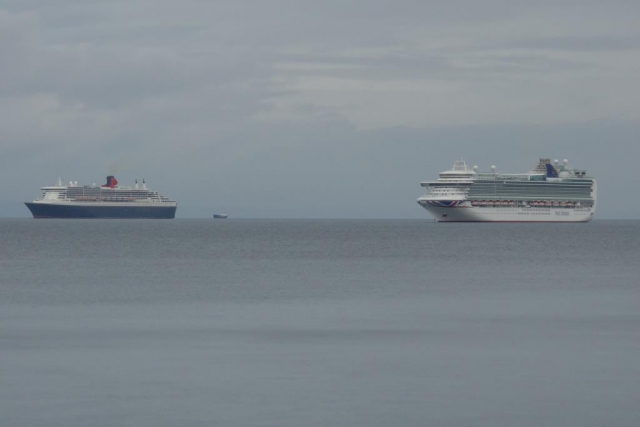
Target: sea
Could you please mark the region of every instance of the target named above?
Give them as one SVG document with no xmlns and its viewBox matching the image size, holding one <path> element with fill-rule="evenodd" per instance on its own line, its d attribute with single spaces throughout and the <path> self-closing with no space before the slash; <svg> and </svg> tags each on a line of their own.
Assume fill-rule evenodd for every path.
<svg viewBox="0 0 640 427">
<path fill-rule="evenodd" d="M 59 220 L 0 219 L 0 426 L 492 426 L 640 426 L 640 221 L 595 220 L 585 224 L 439 224 L 428 220 Z"/>
</svg>

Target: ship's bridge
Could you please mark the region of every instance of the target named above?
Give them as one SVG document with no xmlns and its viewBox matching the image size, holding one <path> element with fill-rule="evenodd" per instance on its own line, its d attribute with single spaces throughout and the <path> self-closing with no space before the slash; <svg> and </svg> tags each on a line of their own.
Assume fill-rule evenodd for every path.
<svg viewBox="0 0 640 427">
<path fill-rule="evenodd" d="M 475 170 L 469 169 L 463 159 L 454 162 L 452 170 L 441 172 L 437 181 L 431 181 L 421 182 L 421 186 L 428 188 L 429 193 L 418 199 L 423 201 L 434 200 L 456 200 L 460 201 L 465 199 L 470 187 L 473 183 L 476 174 Z"/>
<path fill-rule="evenodd" d="M 468 186 L 472 184 L 476 175 L 475 166 L 473 170 L 468 168 L 465 161 L 463 159 L 454 161 L 453 168 L 447 171 L 441 172 L 437 181 L 429 181 L 421 182 L 421 186 L 426 187 L 453 187 Z"/>
<path fill-rule="evenodd" d="M 448 171 L 441 172 L 439 176 L 439 181 L 448 180 L 471 180 L 476 173 L 474 170 L 468 168 L 465 161 L 462 159 L 460 160 L 454 161 L 453 168 Z"/>
</svg>

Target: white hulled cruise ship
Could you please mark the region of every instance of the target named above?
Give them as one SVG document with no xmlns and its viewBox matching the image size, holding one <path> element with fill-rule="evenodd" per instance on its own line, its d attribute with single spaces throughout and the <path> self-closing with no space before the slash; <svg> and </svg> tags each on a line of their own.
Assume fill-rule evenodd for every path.
<svg viewBox="0 0 640 427">
<path fill-rule="evenodd" d="M 597 193 L 597 181 L 586 174 L 586 171 L 569 167 L 566 158 L 560 165 L 558 159 L 552 164 L 550 159 L 542 158 L 539 162 L 528 174 L 498 174 L 494 165 L 489 172 L 479 172 L 477 166 L 469 169 L 464 160 L 454 161 L 453 169 L 440 173 L 438 181 L 420 182 L 428 190 L 427 194 L 417 199 L 418 203 L 426 209 L 440 222 L 586 222 L 592 219 L 596 209 Z"/>
<path fill-rule="evenodd" d="M 141 189 L 136 179 L 135 187 L 123 186 L 118 185 L 118 181 L 112 176 L 108 176 L 106 184 L 101 186 L 89 185 L 80 186 L 75 182 L 70 182 L 67 187 L 59 179 L 57 185 L 42 187 L 42 198 L 25 203 L 35 218 L 133 218 L 174 219 L 177 207 L 177 203 L 157 192 L 148 189 L 143 178 Z"/>
</svg>

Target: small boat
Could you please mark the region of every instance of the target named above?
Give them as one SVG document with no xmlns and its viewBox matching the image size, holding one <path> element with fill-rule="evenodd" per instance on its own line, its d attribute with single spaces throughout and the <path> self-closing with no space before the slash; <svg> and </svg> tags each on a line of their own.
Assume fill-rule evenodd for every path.
<svg viewBox="0 0 640 427">
<path fill-rule="evenodd" d="M 215 213 L 214 215 L 213 213 L 213 218 L 218 219 L 224 219 L 228 218 L 228 215 L 225 213 Z"/>
</svg>

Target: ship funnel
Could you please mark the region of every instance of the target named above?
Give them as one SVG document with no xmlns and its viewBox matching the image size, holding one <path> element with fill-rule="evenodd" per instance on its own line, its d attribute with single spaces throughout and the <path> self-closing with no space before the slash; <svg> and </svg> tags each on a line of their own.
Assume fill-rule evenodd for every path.
<svg viewBox="0 0 640 427">
<path fill-rule="evenodd" d="M 107 176 L 107 182 L 104 186 L 103 184 L 102 187 L 107 188 L 115 188 L 118 183 L 118 182 L 114 176 Z"/>
<path fill-rule="evenodd" d="M 138 181 L 139 180 L 135 179 L 135 189 L 138 190 L 139 188 Z"/>
</svg>

